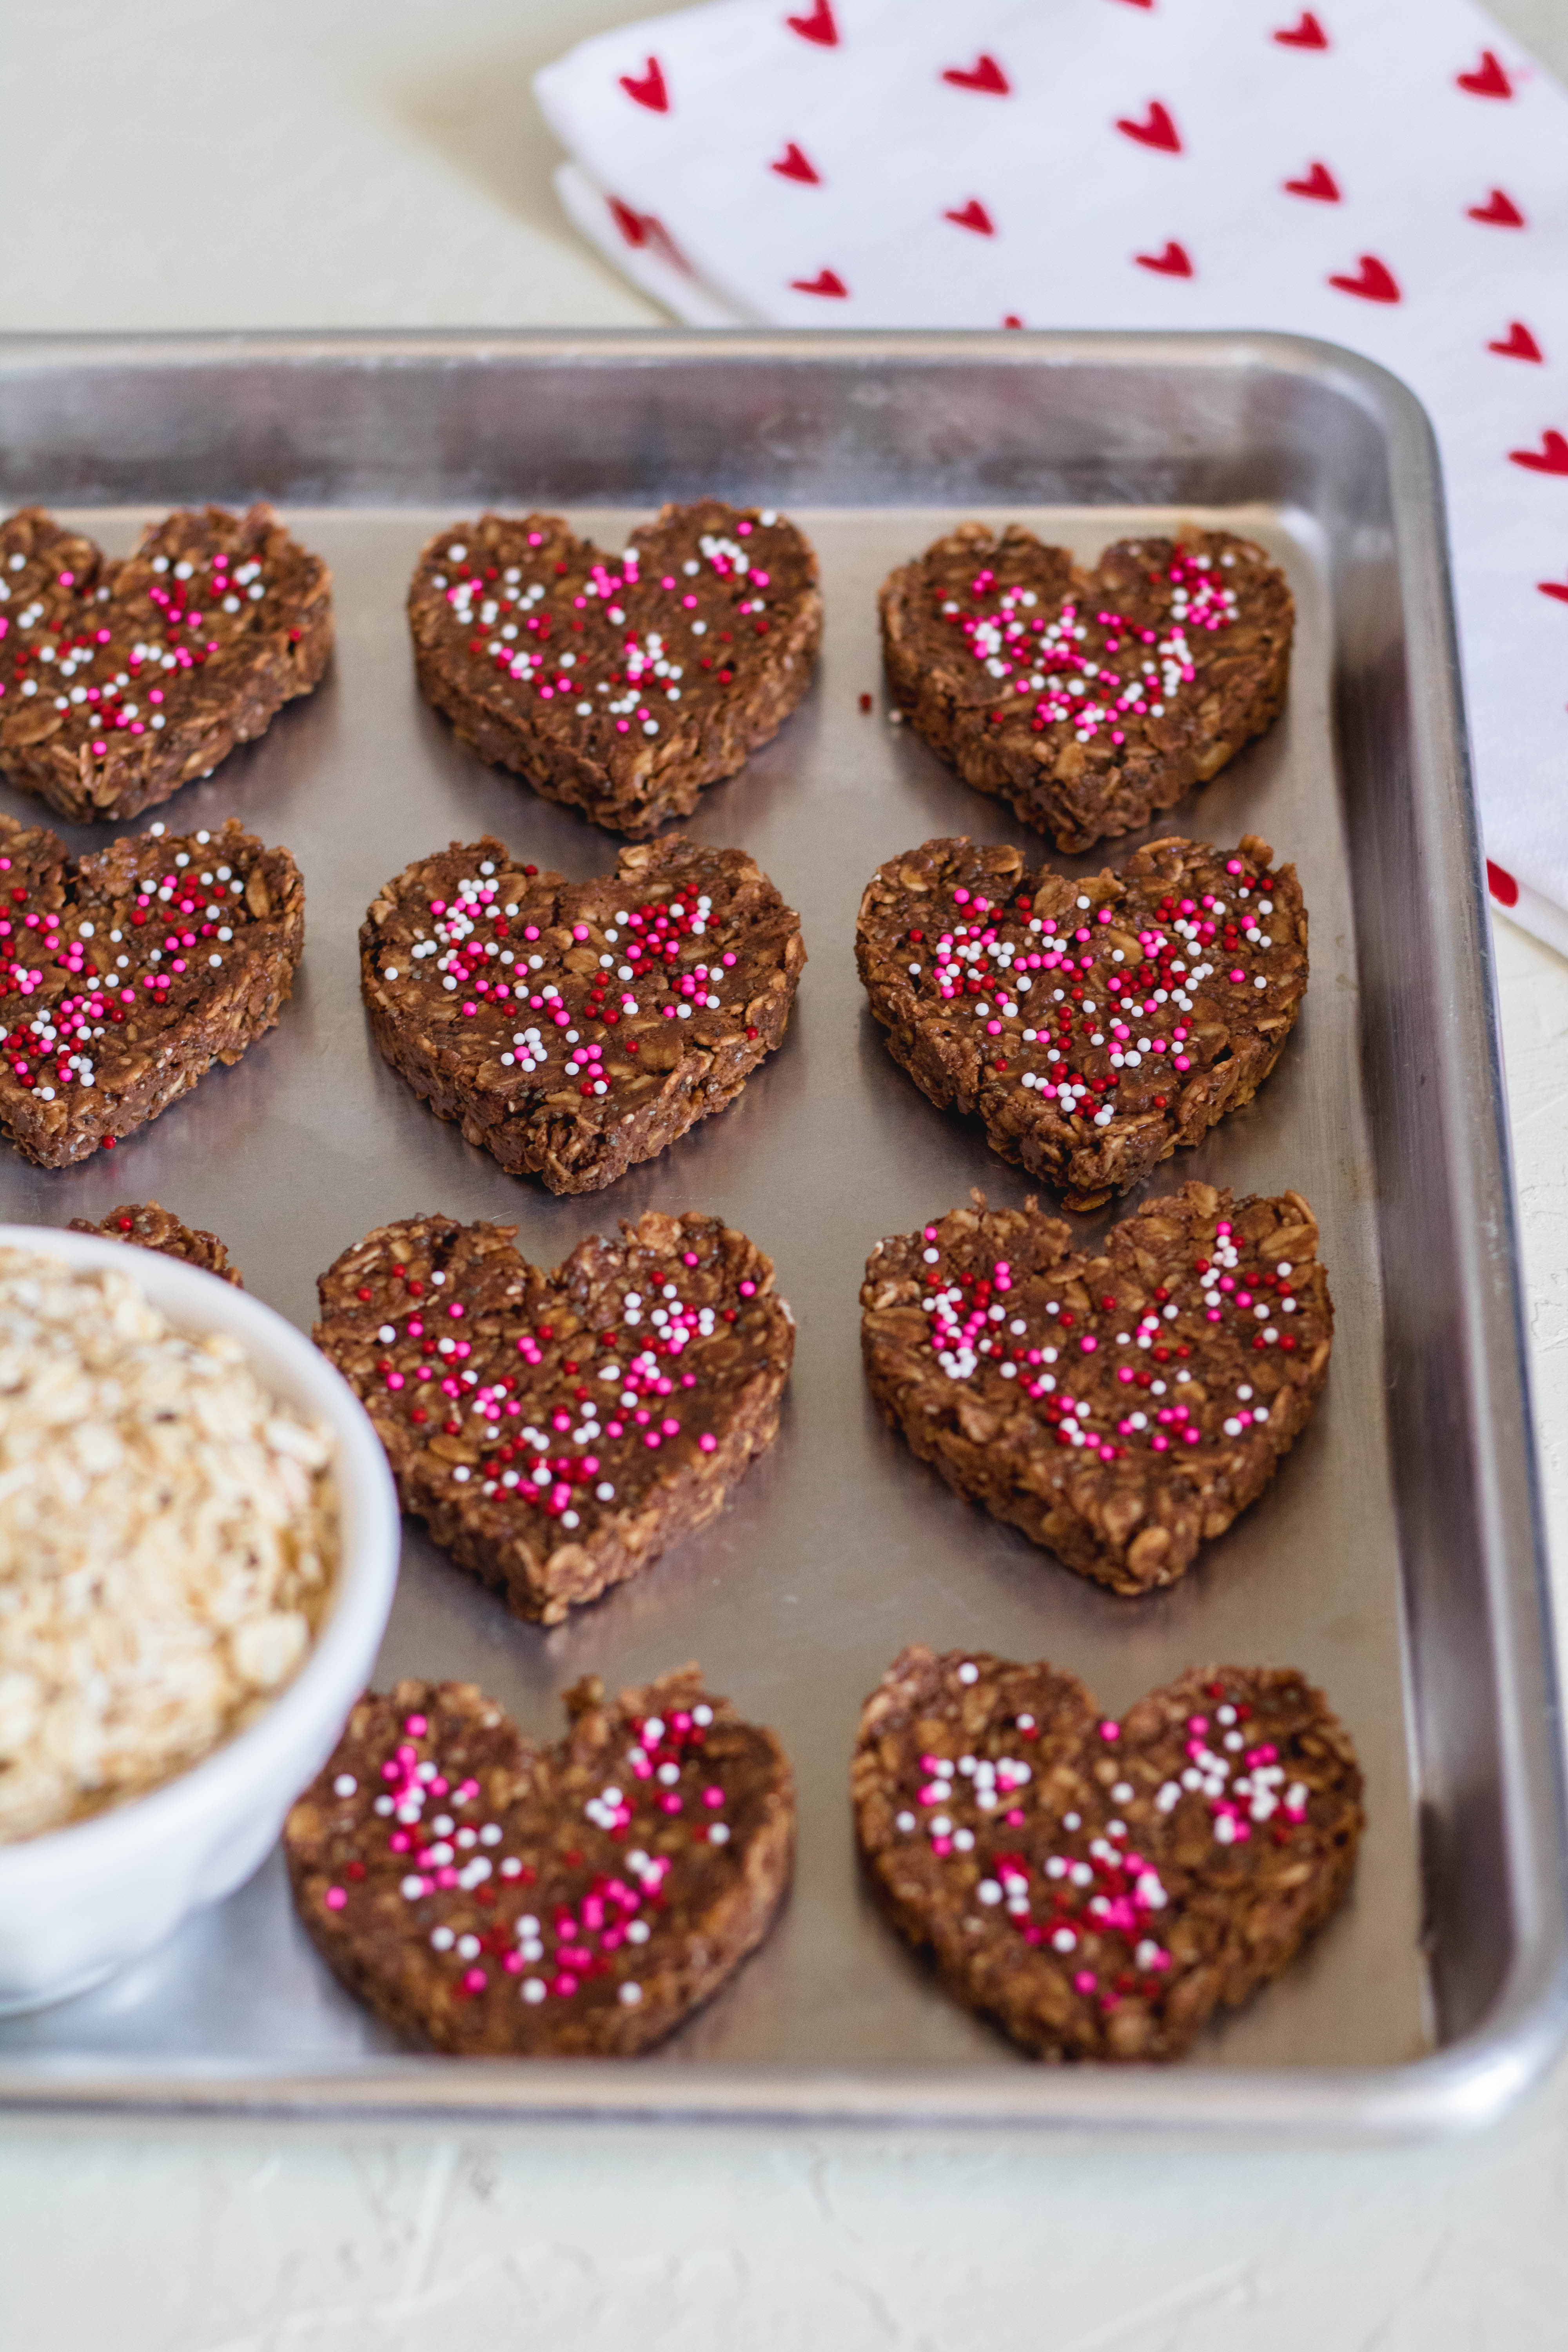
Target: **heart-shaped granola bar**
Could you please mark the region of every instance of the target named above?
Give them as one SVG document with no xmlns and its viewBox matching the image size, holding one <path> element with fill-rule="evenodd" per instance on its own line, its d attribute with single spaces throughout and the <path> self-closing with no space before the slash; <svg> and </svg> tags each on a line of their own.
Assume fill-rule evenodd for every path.
<svg viewBox="0 0 1568 2352">
<path fill-rule="evenodd" d="M 653 2044 L 715 1993 L 769 1931 L 791 1878 L 795 1816 L 793 1775 L 778 1739 L 706 1691 L 695 1664 L 606 1703 L 595 1678 L 566 1693 L 570 1733 L 555 1747 L 538 1747 L 473 1685 L 409 1681 L 357 1704 L 332 1759 L 289 1814 L 284 1840 L 297 1907 L 308 1931 L 342 1982 L 398 2031 L 447 2053 L 500 2055 L 630 2055 Z"/>
<path fill-rule="evenodd" d="M 170 837 L 162 824 L 75 860 L 57 835 L 0 815 L 0 1128 L 27 1158 L 45 1167 L 67 1166 L 114 1143 L 158 1115 L 219 1062 L 230 1066 L 273 1024 L 289 995 L 303 943 L 305 895 L 300 872 L 287 849 L 268 848 L 232 820 L 217 830 Z"/>
<path fill-rule="evenodd" d="M 616 873 L 578 884 L 514 859 L 502 843 L 489 837 L 412 864 L 381 891 L 361 930 L 362 990 L 380 1051 L 421 1097 L 512 1173 L 536 1173 L 557 1194 L 601 1189 L 736 1097 L 752 1071 L 782 1040 L 805 955 L 797 917 L 748 855 L 679 839 L 622 850 Z"/>
<path fill-rule="evenodd" d="M 316 1341 L 361 1394 L 386 1449 L 403 1505 L 460 1564 L 503 1591 L 514 1612 L 549 1623 L 648 1566 L 673 1539 L 709 1522 L 754 1458 L 773 1442 L 794 1351 L 794 1318 L 774 1293 L 773 1264 L 743 1235 L 694 1212 L 677 1218 L 650 1211 L 616 1240 L 590 1236 L 550 1276 L 529 1265 L 512 1244 L 514 1228 L 426 1215 L 379 1229 L 342 1255 L 321 1279 Z"/>
<path fill-rule="evenodd" d="M 1125 1595 L 1171 1584 L 1262 1490 L 1309 1418 L 1329 1372 L 1333 1314 L 1312 1213 L 1299 1194 L 1241 1200 L 1194 1181 L 1111 1228 L 1098 1254 L 1074 1248 L 1071 1229 L 1028 1202 L 1023 1212 L 963 1208 L 873 1250 L 861 1292 L 863 1355 L 868 1383 L 886 1418 L 957 1492 L 1052 1549 L 1071 1569 Z"/>
<path fill-rule="evenodd" d="M 1118 874 L 1075 880 L 1047 868 L 1030 871 L 1017 848 L 977 846 L 965 837 L 932 840 L 879 868 L 862 899 L 857 931 L 858 967 L 893 1055 L 937 1107 L 981 1116 L 993 1149 L 1060 1188 L 1069 1208 L 1087 1211 L 1142 1179 L 1155 1164 L 1248 1101 L 1276 1064 L 1306 992 L 1308 919 L 1293 866 L 1273 870 L 1270 845 L 1247 835 L 1234 852 L 1172 837 L 1140 847 Z"/>
<path fill-rule="evenodd" d="M 126 818 L 167 798 L 188 780 L 206 774 L 239 743 L 262 734 L 285 701 L 313 689 L 332 648 L 331 576 L 321 560 L 297 544 L 263 505 L 240 517 L 218 508 L 176 511 L 146 530 L 131 558 L 109 562 L 90 539 L 61 527 L 41 509 L 26 509 L 0 521 L 0 773 L 70 819 Z"/>
<path fill-rule="evenodd" d="M 204 1229 L 191 1229 L 154 1201 L 117 1206 L 100 1221 L 71 1219 L 67 1230 L 120 1241 L 131 1245 L 166 1255 L 213 1274 L 236 1287 L 244 1288 L 242 1276 L 230 1260 L 226 1245 L 216 1234 Z"/>
<path fill-rule="evenodd" d="M 407 603 L 420 691 L 482 758 L 519 772 L 542 797 L 577 808 L 594 823 L 637 838 L 693 808 L 703 787 L 735 772 L 752 751 L 773 736 L 806 691 L 821 637 L 822 614 L 815 551 L 787 518 L 709 499 L 667 508 L 613 557 L 575 535 L 559 516 L 484 517 L 439 533 L 421 553 Z"/>
<path fill-rule="evenodd" d="M 879 597 L 885 662 L 892 696 L 927 742 L 973 786 L 1001 798 L 1068 853 L 1138 826 L 1212 775 L 1278 716 L 1286 698 L 1294 605 L 1283 575 L 1255 543 L 1221 530 L 1121 542 L 1105 550 L 1092 572 L 1017 524 L 999 533 L 968 523 L 889 577 Z"/>
<path fill-rule="evenodd" d="M 1282 1969 L 1346 1895 L 1363 1826 L 1362 1777 L 1349 1737 L 1319 1693 L 1292 1669 L 1202 1667 L 1138 1700 L 1120 1721 L 1102 1716 L 1079 1680 L 1050 1666 L 912 1646 L 901 1654 L 864 1706 L 851 1780 L 857 1836 L 875 1892 L 900 1933 L 933 1957 L 944 1988 L 1039 2057 L 1143 2061 L 1179 2058 L 1217 2006 L 1236 2006 Z"/>
</svg>

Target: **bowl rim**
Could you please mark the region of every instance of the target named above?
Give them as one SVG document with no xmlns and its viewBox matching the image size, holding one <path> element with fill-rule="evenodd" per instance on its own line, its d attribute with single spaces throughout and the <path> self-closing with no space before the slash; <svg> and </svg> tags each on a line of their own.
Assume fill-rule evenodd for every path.
<svg viewBox="0 0 1568 2352">
<path fill-rule="evenodd" d="M 333 1433 L 342 1541 L 329 1606 L 303 1664 L 258 1717 L 169 1780 L 106 1810 L 0 1846 L 0 1894 L 7 1906 L 36 1885 L 39 1893 L 63 1871 L 80 1875 L 85 1888 L 104 1865 L 134 1864 L 138 1850 L 165 1847 L 184 1832 L 197 1832 L 253 1799 L 257 1782 L 275 1770 L 289 1780 L 287 1802 L 296 1797 L 297 1752 L 320 1736 L 323 1717 L 346 1716 L 357 1695 L 368 1622 L 375 1620 L 377 1642 L 390 1609 L 398 1574 L 400 1524 L 397 1500 L 383 1445 L 363 1404 L 342 1374 L 294 1324 L 262 1300 L 200 1267 L 135 1244 L 55 1227 L 0 1223 L 0 1246 L 62 1258 L 78 1267 L 111 1266 L 142 1280 L 147 1297 L 178 1328 L 227 1333 L 242 1341 L 258 1379 L 277 1394 L 274 1367 L 288 1373 Z"/>
</svg>

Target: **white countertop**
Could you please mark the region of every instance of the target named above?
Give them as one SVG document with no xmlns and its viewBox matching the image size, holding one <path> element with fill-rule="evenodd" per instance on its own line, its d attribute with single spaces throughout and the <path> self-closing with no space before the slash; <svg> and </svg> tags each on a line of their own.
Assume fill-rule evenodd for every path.
<svg viewBox="0 0 1568 2352">
<path fill-rule="evenodd" d="M 1568 2063 L 1499 2129 L 1458 2145 L 1354 2153 L 1190 2152 L 1077 2142 L 555 2126 L 466 2134 L 271 2126 L 16 2123 L 0 2131 L 0 2352 L 422 2352 L 432 2344 L 655 2352 L 731 2342 L 762 2352 L 817 2342 L 831 2352 L 1542 2352 L 1567 2342 Z M 0 73 L 11 101 L 0 152 L 0 321 L 28 329 L 643 324 L 656 314 L 574 238 L 550 194 L 551 152 L 528 96 L 531 71 L 587 32 L 649 11 L 621 0 L 38 0 L 0 11 Z M 1538 1422 L 1554 1558 L 1568 1558 L 1568 963 L 1501 923 L 1498 963 L 1527 1269 Z M 1568 0 L 1500 0 L 1496 13 L 1568 79 Z M 1568 1625 L 1568 1566 L 1558 1573 L 1559 1620 Z"/>
</svg>

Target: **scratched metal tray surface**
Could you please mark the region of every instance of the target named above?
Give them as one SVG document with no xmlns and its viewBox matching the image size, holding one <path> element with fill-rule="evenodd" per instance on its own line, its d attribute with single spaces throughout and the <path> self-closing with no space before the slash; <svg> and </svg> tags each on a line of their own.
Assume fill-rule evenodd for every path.
<svg viewBox="0 0 1568 2352">
<path fill-rule="evenodd" d="M 799 1776 L 801 1850 L 792 1899 L 767 1945 L 710 2006 L 647 2060 L 513 2064 L 410 2055 L 332 1983 L 292 1917 L 279 1860 L 129 1974 L 68 2005 L 0 2023 L 0 2098 L 34 2105 L 940 2120 L 1362 2134 L 1450 2126 L 1495 2116 L 1552 2055 L 1566 2014 L 1563 1804 L 1498 1053 L 1434 448 L 1422 412 L 1392 377 L 1331 347 L 1270 337 L 665 335 L 0 341 L 0 498 L 44 501 L 122 551 L 140 521 L 181 502 L 270 498 L 335 572 L 339 647 L 321 690 L 155 815 L 183 832 L 234 814 L 297 855 L 308 885 L 308 946 L 293 1000 L 272 1035 L 111 1157 L 61 1173 L 0 1160 L 0 1217 L 51 1223 L 150 1196 L 225 1235 L 252 1290 L 308 1328 L 318 1272 L 374 1223 L 424 1209 L 510 1221 L 536 1263 L 647 1207 L 717 1211 L 770 1251 L 799 1324 L 798 1357 L 780 1437 L 716 1524 L 554 1632 L 522 1625 L 411 1528 L 379 1674 L 475 1677 L 536 1734 L 555 1735 L 561 1689 L 590 1670 L 618 1685 L 696 1656 L 716 1686 L 781 1733 Z M 1088 556 L 1110 538 L 1195 516 L 1251 532 L 1287 567 L 1300 616 L 1289 709 L 1273 731 L 1160 824 L 1226 843 L 1257 830 L 1300 867 L 1313 923 L 1311 992 L 1279 1069 L 1254 1103 L 1145 1189 L 1198 1175 L 1244 1190 L 1301 1189 L 1317 1209 L 1340 1316 L 1332 1379 L 1314 1422 L 1261 1500 L 1173 1591 L 1130 1602 L 1092 1588 L 947 1491 L 878 1420 L 858 1370 L 857 1286 L 870 1245 L 984 1189 L 1019 1203 L 1027 1181 L 925 1102 L 889 1057 L 857 983 L 851 944 L 858 892 L 879 861 L 936 833 L 1039 843 L 886 717 L 874 597 L 887 570 L 967 516 L 1026 523 Z M 801 913 L 810 959 L 785 1044 L 733 1108 L 600 1197 L 562 1201 L 512 1178 L 426 1113 L 372 1051 L 357 992 L 356 928 L 377 885 L 414 856 L 489 828 L 532 861 L 583 877 L 613 866 L 616 843 L 468 755 L 416 694 L 402 600 L 426 534 L 486 505 L 560 508 L 611 546 L 664 500 L 710 492 L 787 509 L 820 550 L 827 617 L 821 672 L 801 711 L 739 777 L 707 793 L 689 829 L 752 852 Z M 903 1643 L 915 1639 L 1068 1665 L 1113 1709 L 1193 1662 L 1295 1663 L 1331 1694 L 1364 1759 L 1369 1825 L 1352 1901 L 1290 1971 L 1171 2069 L 1041 2068 L 947 2000 L 879 1920 L 857 1876 L 845 1780 L 859 1702 Z"/>
</svg>

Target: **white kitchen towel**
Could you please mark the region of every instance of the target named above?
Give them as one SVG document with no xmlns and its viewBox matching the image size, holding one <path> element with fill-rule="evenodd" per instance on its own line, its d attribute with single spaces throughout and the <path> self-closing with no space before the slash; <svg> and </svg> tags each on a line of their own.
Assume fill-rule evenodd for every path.
<svg viewBox="0 0 1568 2352">
<path fill-rule="evenodd" d="M 715 0 L 589 39 L 536 78 L 538 100 L 569 155 L 557 182 L 567 212 L 599 248 L 679 318 L 696 325 L 1272 328 L 1322 337 L 1363 352 L 1407 381 L 1435 419 L 1447 479 L 1466 681 L 1493 897 L 1528 928 L 1568 953 L 1568 95 L 1469 0 Z"/>
</svg>

